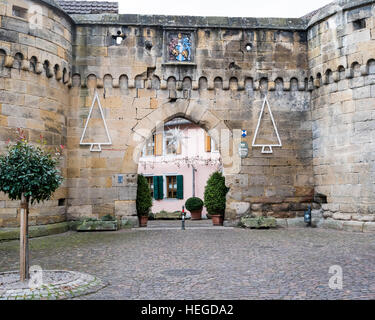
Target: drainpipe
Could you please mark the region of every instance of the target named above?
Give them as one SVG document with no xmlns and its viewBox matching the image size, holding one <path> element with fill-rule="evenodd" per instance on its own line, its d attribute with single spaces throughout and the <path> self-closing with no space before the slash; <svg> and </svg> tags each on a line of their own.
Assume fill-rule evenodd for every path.
<svg viewBox="0 0 375 320">
<path fill-rule="evenodd" d="M 192 164 L 192 190 L 193 190 L 192 194 L 193 192 L 192 196 L 195 197 L 195 172 L 196 170 Z"/>
</svg>

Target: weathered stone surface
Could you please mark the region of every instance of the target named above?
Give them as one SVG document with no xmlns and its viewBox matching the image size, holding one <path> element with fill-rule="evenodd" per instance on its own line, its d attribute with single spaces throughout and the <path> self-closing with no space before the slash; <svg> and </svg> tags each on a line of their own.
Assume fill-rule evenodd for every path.
<svg viewBox="0 0 375 320">
<path fill-rule="evenodd" d="M 286 228 L 288 227 L 287 219 L 276 219 L 276 221 L 277 227 Z"/>
<path fill-rule="evenodd" d="M 67 232 L 69 229 L 69 223 L 67 222 L 62 222 L 60 223 L 43 225 L 41 226 L 30 226 L 29 229 L 29 237 L 32 238 L 40 237 L 50 235 Z M 18 227 L 16 228 L 6 228 L 0 229 L 0 241 L 3 240 L 10 240 L 19 239 L 19 237 L 20 231 Z"/>
<path fill-rule="evenodd" d="M 363 226 L 363 232 L 367 233 L 368 232 L 375 232 L 375 223 L 373 222 L 365 222 Z"/>
<path fill-rule="evenodd" d="M 231 208 L 235 211 L 238 216 L 242 216 L 247 214 L 250 213 L 250 203 L 246 202 L 235 202 L 231 203 Z"/>
<path fill-rule="evenodd" d="M 288 227 L 294 228 L 295 227 L 306 227 L 306 223 L 304 222 L 304 218 L 295 218 L 291 219 L 287 219 L 287 223 Z"/>
<path fill-rule="evenodd" d="M 343 230 L 346 231 L 359 232 L 363 232 L 364 223 L 363 222 L 351 221 L 345 221 L 343 224 Z"/>
<path fill-rule="evenodd" d="M 343 230 L 343 226 L 344 222 L 342 221 L 335 220 L 331 219 L 327 219 L 325 220 L 324 220 L 320 223 L 320 227 L 327 229 Z"/>
<path fill-rule="evenodd" d="M 77 225 L 76 230 L 77 231 L 114 231 L 118 230 L 118 225 L 117 221 L 103 221 L 97 220 L 99 221 L 84 221 Z"/>
<path fill-rule="evenodd" d="M 277 222 L 275 218 L 258 217 L 256 218 L 243 217 L 242 219 L 241 217 L 241 225 L 246 228 L 255 229 L 265 229 L 274 228 L 277 226 Z"/>
<path fill-rule="evenodd" d="M 129 201 L 115 201 L 115 212 L 116 216 L 136 216 L 137 214 L 136 208 L 136 204 L 135 200 L 131 200 Z"/>
</svg>

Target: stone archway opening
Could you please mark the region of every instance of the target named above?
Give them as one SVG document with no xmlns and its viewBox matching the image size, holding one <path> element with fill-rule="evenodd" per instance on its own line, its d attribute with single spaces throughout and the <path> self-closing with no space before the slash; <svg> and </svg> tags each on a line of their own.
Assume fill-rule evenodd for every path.
<svg viewBox="0 0 375 320">
<path fill-rule="evenodd" d="M 210 175 L 216 171 L 223 172 L 223 165 L 218 144 L 205 129 L 185 117 L 177 116 L 157 126 L 146 140 L 143 146 L 139 160 L 137 173 L 143 175 L 148 182 L 153 200 L 152 212 L 151 217 L 158 219 L 177 219 L 187 199 L 191 197 L 197 197 L 204 200 L 204 192 L 207 181 Z M 204 207 L 202 214 L 203 219 L 207 218 L 207 212 Z M 190 218 L 190 214 L 187 210 L 187 217 Z"/>
<path fill-rule="evenodd" d="M 234 130 L 228 126 L 227 122 L 221 119 L 206 106 L 200 102 L 186 99 L 179 99 L 158 106 L 155 110 L 139 120 L 136 125 L 132 128 L 131 133 L 127 140 L 128 141 L 122 164 L 121 173 L 124 177 L 123 189 L 128 189 L 134 200 L 127 200 L 131 197 L 115 200 L 115 211 L 117 216 L 121 216 L 136 215 L 135 199 L 136 187 L 136 178 L 138 171 L 139 165 L 144 149 L 154 132 L 163 131 L 164 125 L 173 119 L 180 118 L 187 120 L 196 125 L 207 133 L 215 143 L 215 147 L 219 152 L 222 164 L 222 172 L 226 180 L 226 184 L 230 189 L 227 195 L 227 201 L 225 217 L 226 220 L 233 220 L 237 218 L 237 210 L 235 204 L 239 201 L 232 195 L 238 192 L 240 186 L 236 185 L 236 180 L 241 175 L 240 171 L 241 161 L 236 148 L 241 139 L 241 130 Z"/>
</svg>

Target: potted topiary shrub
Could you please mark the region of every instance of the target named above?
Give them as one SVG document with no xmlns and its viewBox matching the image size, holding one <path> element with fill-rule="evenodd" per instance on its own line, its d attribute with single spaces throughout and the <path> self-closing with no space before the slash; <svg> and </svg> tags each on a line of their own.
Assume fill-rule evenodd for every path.
<svg viewBox="0 0 375 320">
<path fill-rule="evenodd" d="M 190 211 L 192 220 L 201 220 L 202 218 L 202 212 L 204 203 L 203 202 L 200 198 L 196 197 L 191 197 L 185 202 L 185 206 L 188 211 Z"/>
<path fill-rule="evenodd" d="M 204 204 L 209 214 L 211 215 L 214 226 L 223 226 L 224 215 L 226 206 L 226 195 L 229 190 L 225 184 L 225 177 L 219 172 L 214 172 L 209 178 L 206 185 L 204 195 Z"/>
<path fill-rule="evenodd" d="M 142 175 L 138 175 L 137 186 L 138 184 L 137 190 L 136 207 L 137 213 L 139 220 L 139 226 L 142 227 L 147 227 L 147 225 L 149 214 L 150 209 L 152 206 L 152 201 L 151 192 L 148 184 L 146 178 Z"/>
</svg>

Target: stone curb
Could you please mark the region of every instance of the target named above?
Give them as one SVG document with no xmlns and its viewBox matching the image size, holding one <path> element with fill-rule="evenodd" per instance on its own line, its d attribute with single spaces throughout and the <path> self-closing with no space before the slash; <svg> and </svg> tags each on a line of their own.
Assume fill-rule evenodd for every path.
<svg viewBox="0 0 375 320">
<path fill-rule="evenodd" d="M 67 281 L 57 282 L 53 284 L 47 284 L 35 289 L 26 288 L 20 289 L 3 289 L 0 285 L 0 300 L 64 300 L 94 293 L 107 286 L 108 284 L 97 278 L 88 274 L 71 271 L 61 271 L 57 270 L 47 271 L 45 272 L 63 272 L 70 273 L 72 278 L 71 281 Z M 2 275 L 18 273 L 18 270 L 13 272 L 8 272 L 0 273 Z"/>
<path fill-rule="evenodd" d="M 33 238 L 51 235 L 67 232 L 69 229 L 69 222 L 61 222 L 63 223 L 50 224 L 46 225 L 34 226 L 29 226 L 29 238 Z M 15 240 L 19 239 L 19 228 L 0 228 L 0 241 L 7 240 Z"/>
<path fill-rule="evenodd" d="M 325 219 L 313 218 L 312 223 L 313 227 L 325 229 L 330 229 L 344 231 L 366 233 L 375 233 L 375 222 L 346 221 L 330 219 Z M 306 228 L 306 223 L 304 222 L 304 218 L 295 218 L 291 219 L 276 219 L 278 228 Z"/>
<path fill-rule="evenodd" d="M 70 230 L 76 231 L 77 225 L 81 222 L 73 221 L 64 222 L 53 224 L 33 226 L 29 226 L 29 238 L 34 238 L 52 235 L 58 234 L 66 232 Z M 19 227 L 15 228 L 0 228 L 0 242 L 2 241 L 15 240 L 19 240 Z M 120 223 L 119 230 L 122 229 L 135 228 L 137 220 L 127 219 L 123 219 Z"/>
<path fill-rule="evenodd" d="M 186 227 L 185 230 L 232 230 L 235 228 L 233 227 L 229 227 L 215 226 L 212 226 L 208 227 Z M 152 231 L 171 230 L 181 230 L 181 227 L 146 227 L 144 228 L 136 228 L 135 231 Z"/>
</svg>

